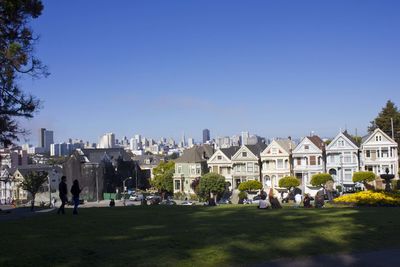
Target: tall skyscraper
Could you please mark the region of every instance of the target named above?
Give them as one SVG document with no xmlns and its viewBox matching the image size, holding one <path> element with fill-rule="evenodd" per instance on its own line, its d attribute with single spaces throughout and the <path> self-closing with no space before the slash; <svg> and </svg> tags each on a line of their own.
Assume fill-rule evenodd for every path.
<svg viewBox="0 0 400 267">
<path fill-rule="evenodd" d="M 38 147 L 42 148 L 44 152 L 50 152 L 50 148 L 51 144 L 54 144 L 54 132 L 52 131 L 46 130 L 45 128 L 41 128 L 39 131 L 39 143 Z"/>
<path fill-rule="evenodd" d="M 204 129 L 203 132 L 203 143 L 208 143 L 206 142 L 210 141 L 210 130 L 208 129 Z"/>
<path fill-rule="evenodd" d="M 195 145 L 194 140 L 193 138 L 188 138 L 188 147 L 190 148 L 194 146 Z"/>
<path fill-rule="evenodd" d="M 39 131 L 39 138 L 38 147 L 40 147 L 44 148 L 44 138 L 46 137 L 44 137 L 46 129 L 44 128 L 40 128 Z"/>
<path fill-rule="evenodd" d="M 112 148 L 116 147 L 116 145 L 115 134 L 111 133 L 106 133 L 108 134 L 103 135 L 100 139 L 98 147 L 101 148 Z"/>
</svg>

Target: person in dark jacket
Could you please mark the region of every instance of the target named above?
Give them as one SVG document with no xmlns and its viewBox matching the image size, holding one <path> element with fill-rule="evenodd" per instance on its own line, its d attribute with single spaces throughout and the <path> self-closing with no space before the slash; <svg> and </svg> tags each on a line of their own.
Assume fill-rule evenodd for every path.
<svg viewBox="0 0 400 267">
<path fill-rule="evenodd" d="M 67 191 L 66 176 L 62 176 L 61 178 L 61 182 L 59 184 L 59 196 L 61 201 L 61 205 L 58 210 L 57 213 L 58 214 L 63 213 L 61 214 L 65 214 L 65 210 L 64 208 L 67 201 Z"/>
<path fill-rule="evenodd" d="M 76 215 L 78 214 L 77 209 L 78 209 L 79 201 L 79 194 L 80 194 L 82 190 L 80 189 L 78 180 L 75 179 L 71 188 L 71 191 L 70 191 L 73 197 L 74 207 L 73 214 Z"/>
</svg>

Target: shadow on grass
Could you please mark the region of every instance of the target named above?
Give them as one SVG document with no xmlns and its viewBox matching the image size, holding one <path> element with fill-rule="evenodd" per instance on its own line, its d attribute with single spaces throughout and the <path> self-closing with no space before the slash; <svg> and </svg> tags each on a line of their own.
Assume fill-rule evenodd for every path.
<svg viewBox="0 0 400 267">
<path fill-rule="evenodd" d="M 305 210 L 301 209 L 266 210 L 258 210 L 254 207 L 229 206 L 212 208 L 202 207 L 138 207 L 91 209 L 82 209 L 79 216 L 51 214 L 9 222 L 1 222 L 0 266 L 21 266 L 25 265 L 48 266 L 217 266 L 250 265 L 274 259 L 363 250 L 372 250 L 399 246 L 400 227 L 400 209 L 390 208 Z M 25 256 L 20 257 L 21 250 Z"/>
</svg>

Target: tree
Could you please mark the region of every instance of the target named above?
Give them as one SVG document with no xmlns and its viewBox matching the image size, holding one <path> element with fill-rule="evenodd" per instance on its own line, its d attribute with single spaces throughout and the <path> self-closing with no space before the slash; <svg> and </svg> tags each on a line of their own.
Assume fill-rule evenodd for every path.
<svg viewBox="0 0 400 267">
<path fill-rule="evenodd" d="M 198 195 L 199 194 L 199 190 L 200 178 L 198 177 L 196 178 L 192 181 L 192 182 L 190 186 L 194 192 Z"/>
<path fill-rule="evenodd" d="M 24 178 L 24 179 L 21 184 L 22 189 L 26 190 L 27 191 L 31 194 L 32 198 L 31 207 L 31 211 L 35 210 L 34 209 L 34 205 L 35 197 L 40 188 L 48 179 L 48 173 L 46 172 L 29 172 Z"/>
<path fill-rule="evenodd" d="M 295 177 L 291 176 L 287 176 L 282 178 L 279 180 L 279 187 L 286 188 L 290 191 L 292 188 L 297 187 L 300 185 L 300 180 Z"/>
<path fill-rule="evenodd" d="M 40 104 L 36 98 L 29 94 L 24 93 L 16 81 L 24 76 L 30 76 L 34 78 L 39 78 L 48 75 L 47 69 L 34 54 L 34 46 L 38 39 L 28 25 L 31 20 L 38 18 L 41 14 L 44 6 L 40 0 L 2 0 L 0 3 L 0 143 L 4 146 L 10 145 L 13 141 L 18 140 L 18 135 L 28 133 L 18 124 L 18 118 L 31 118 L 38 108 Z"/>
<path fill-rule="evenodd" d="M 317 187 L 321 187 L 325 188 L 326 183 L 329 181 L 333 181 L 332 175 L 324 173 L 319 173 L 321 174 L 316 174 L 312 176 L 310 183 L 313 186 Z"/>
<path fill-rule="evenodd" d="M 379 128 L 391 137 L 392 135 L 391 119 L 393 119 L 394 133 L 395 141 L 400 144 L 400 113 L 398 109 L 392 101 L 388 100 L 385 107 L 382 110 L 378 115 L 372 122 L 371 120 L 371 124 L 368 128 L 369 132 L 373 132 L 376 128 Z"/>
<path fill-rule="evenodd" d="M 199 192 L 200 196 L 205 198 L 209 201 L 213 197 L 215 202 L 216 200 L 217 195 L 222 193 L 226 190 L 226 186 L 225 177 L 219 174 L 210 172 L 206 174 L 201 177 L 199 185 Z"/>
<path fill-rule="evenodd" d="M 372 189 L 372 188 L 368 183 L 373 181 L 377 178 L 376 177 L 375 173 L 371 172 L 370 172 L 360 171 L 362 172 L 357 172 L 353 173 L 353 177 L 352 179 L 354 183 L 360 182 L 358 183 L 363 183 L 366 188 L 368 189 L 368 188 Z"/>
<path fill-rule="evenodd" d="M 254 180 L 251 180 L 244 182 L 240 184 L 238 188 L 240 191 L 244 191 L 249 192 L 258 190 L 262 189 L 262 184 L 258 181 Z"/>
<path fill-rule="evenodd" d="M 175 170 L 175 162 L 173 161 L 169 161 L 167 162 L 163 161 L 159 163 L 158 166 L 153 169 L 153 174 L 155 179 L 156 178 L 172 171 L 173 173 Z"/>
<path fill-rule="evenodd" d="M 151 180 L 151 185 L 157 189 L 161 193 L 164 195 L 166 193 L 172 193 L 173 191 L 173 176 L 175 169 L 175 164 L 172 160 L 168 162 L 160 162 L 158 166 L 153 169 L 153 173 L 154 177 L 152 181 Z"/>
<path fill-rule="evenodd" d="M 171 171 L 166 173 L 165 173 L 156 177 L 151 181 L 151 185 L 157 189 L 160 193 L 164 195 L 166 193 L 172 193 L 173 191 L 173 172 Z"/>
</svg>

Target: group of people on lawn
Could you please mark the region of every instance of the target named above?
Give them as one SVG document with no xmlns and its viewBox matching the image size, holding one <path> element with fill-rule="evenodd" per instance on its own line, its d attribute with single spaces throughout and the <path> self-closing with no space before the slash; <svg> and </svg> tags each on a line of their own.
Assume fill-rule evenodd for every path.
<svg viewBox="0 0 400 267">
<path fill-rule="evenodd" d="M 264 190 L 261 190 L 260 194 L 261 198 L 259 202 L 258 207 L 260 209 L 266 209 L 270 208 L 275 209 L 281 209 L 282 207 L 279 200 L 278 199 L 278 194 L 271 188 L 269 191 L 268 197 Z M 309 194 L 305 194 L 304 199 L 300 193 L 297 193 L 294 197 L 295 208 L 296 207 L 300 207 L 302 203 L 304 208 L 312 208 L 311 200 L 312 200 Z M 318 192 L 315 197 L 314 201 L 316 209 L 317 208 L 322 208 L 324 205 L 324 194 L 320 192 Z"/>
</svg>

